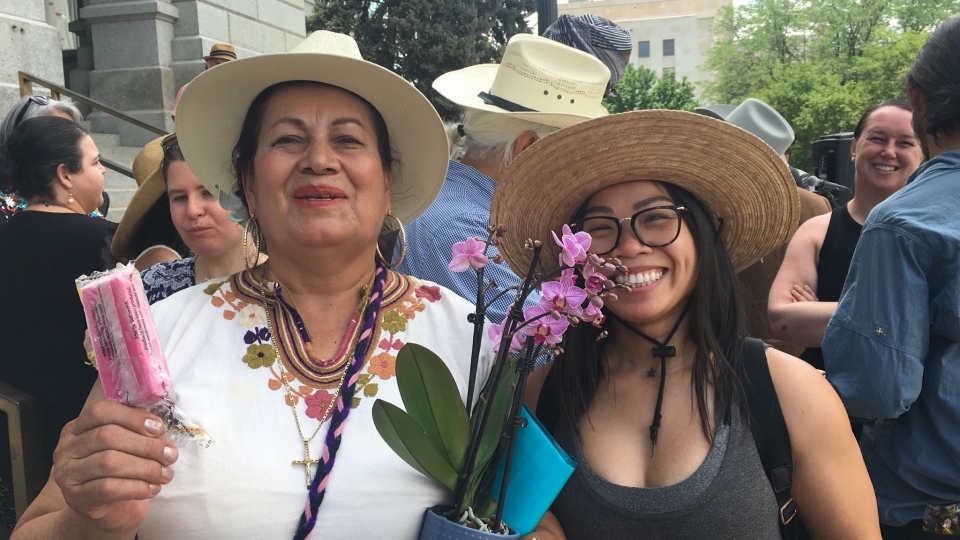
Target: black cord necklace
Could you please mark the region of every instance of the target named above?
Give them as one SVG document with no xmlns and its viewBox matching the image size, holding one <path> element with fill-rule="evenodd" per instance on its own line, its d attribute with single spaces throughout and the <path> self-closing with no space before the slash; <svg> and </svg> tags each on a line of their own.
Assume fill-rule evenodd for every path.
<svg viewBox="0 0 960 540">
<path fill-rule="evenodd" d="M 666 365 L 666 357 L 676 357 L 676 348 L 668 345 L 687 313 L 690 306 L 689 302 L 685 307 L 663 343 L 635 328 L 621 318 L 611 312 L 607 312 L 609 316 L 616 320 L 624 327 L 635 334 L 656 346 L 652 350 L 652 356 L 660 358 L 660 380 L 658 394 L 654 414 L 653 422 L 650 427 L 651 449 L 651 457 L 653 455 L 657 441 L 658 433 L 662 417 L 661 413 L 665 387 Z M 647 377 L 654 377 L 657 371 L 654 367 L 647 371 Z"/>
</svg>

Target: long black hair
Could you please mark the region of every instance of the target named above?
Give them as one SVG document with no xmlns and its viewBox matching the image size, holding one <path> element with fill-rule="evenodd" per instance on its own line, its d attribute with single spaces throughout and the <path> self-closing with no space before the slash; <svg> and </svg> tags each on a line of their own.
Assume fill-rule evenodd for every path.
<svg viewBox="0 0 960 540">
<path fill-rule="evenodd" d="M 739 369 L 745 336 L 744 308 L 740 285 L 726 249 L 721 241 L 722 225 L 719 231 L 700 201 L 686 190 L 671 184 L 662 183 L 675 205 L 689 209 L 681 217 L 691 233 L 696 247 L 699 270 L 696 285 L 689 299 L 688 321 L 691 337 L 696 348 L 692 377 L 692 395 L 696 402 L 704 435 L 712 444 L 715 432 L 710 427 L 728 423 L 734 410 L 746 419 L 746 405 L 737 374 Z M 556 359 L 553 369 L 556 395 L 563 416 L 574 429 L 587 410 L 600 383 L 608 371 L 604 353 L 607 341 L 600 340 L 601 330 L 583 323 L 567 331 L 564 352 Z M 710 417 L 707 399 L 710 385 L 714 392 L 714 416 Z M 604 327 L 612 328 L 609 320 Z M 575 215 L 574 221 L 583 216 Z"/>
<path fill-rule="evenodd" d="M 50 116 L 31 118 L 20 123 L 12 132 L 0 152 L 0 189 L 7 191 L 11 189 L 27 200 L 39 197 L 43 202 L 53 202 L 55 197 L 54 184 L 59 166 L 64 165 L 70 174 L 77 174 L 83 171 L 83 157 L 80 143 L 87 133 L 79 124 L 63 118 Z"/>
</svg>

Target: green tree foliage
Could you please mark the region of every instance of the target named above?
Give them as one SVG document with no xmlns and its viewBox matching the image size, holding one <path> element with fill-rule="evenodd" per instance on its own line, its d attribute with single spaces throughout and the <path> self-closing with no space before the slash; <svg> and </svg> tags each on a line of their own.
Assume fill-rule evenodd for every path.
<svg viewBox="0 0 960 540">
<path fill-rule="evenodd" d="M 811 142 L 826 134 L 851 131 L 865 108 L 887 99 L 904 97 L 904 77 L 931 28 L 960 12 L 960 0 L 811 0 L 807 3 L 788 0 L 754 0 L 740 7 L 726 6 L 719 11 L 714 22 L 715 43 L 709 51 L 705 68 L 713 73 L 713 80 L 705 88 L 704 97 L 708 102 L 738 104 L 748 97 L 761 99 L 777 109 L 792 125 L 797 136 L 792 162 L 797 166 L 812 172 Z"/>
<path fill-rule="evenodd" d="M 317 0 L 314 14 L 307 19 L 307 31 L 324 29 L 349 34 L 355 38 L 364 58 L 392 70 L 411 82 L 430 99 L 444 118 L 453 118 L 458 112 L 456 108 L 433 91 L 430 85 L 440 74 L 476 64 L 499 62 L 503 47 L 514 34 L 531 32 L 525 18 L 536 9 L 534 0 Z"/>
<path fill-rule="evenodd" d="M 653 109 L 667 109 L 692 111 L 698 104 L 694 93 L 695 89 L 693 84 L 684 77 L 678 81 L 673 71 L 665 71 L 662 77 L 658 77 L 654 71 L 641 66 L 635 66 L 629 63 L 617 86 L 619 96 L 605 99 L 603 103 L 611 114 L 636 110 Z"/>
</svg>

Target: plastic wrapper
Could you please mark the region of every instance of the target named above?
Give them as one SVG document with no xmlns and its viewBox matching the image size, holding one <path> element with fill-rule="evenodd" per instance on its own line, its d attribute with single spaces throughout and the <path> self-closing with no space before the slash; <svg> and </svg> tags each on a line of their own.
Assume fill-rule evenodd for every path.
<svg viewBox="0 0 960 540">
<path fill-rule="evenodd" d="M 164 355 L 159 343 L 157 332 L 138 271 L 131 265 L 76 279 L 104 392 L 110 401 L 146 409 L 161 417 L 166 422 L 167 436 L 177 444 L 195 442 L 205 447 L 214 442 L 203 429 L 177 407 L 177 399 Z"/>
<path fill-rule="evenodd" d="M 923 518 L 923 529 L 928 532 L 944 535 L 960 535 L 960 503 L 955 504 L 941 505 L 928 505 Z"/>
</svg>

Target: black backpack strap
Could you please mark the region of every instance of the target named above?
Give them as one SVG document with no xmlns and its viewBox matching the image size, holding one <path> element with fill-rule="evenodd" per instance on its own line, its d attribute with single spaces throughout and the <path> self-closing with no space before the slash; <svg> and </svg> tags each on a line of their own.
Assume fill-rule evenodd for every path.
<svg viewBox="0 0 960 540">
<path fill-rule="evenodd" d="M 747 338 L 745 342 L 740 375 L 740 381 L 745 393 L 751 419 L 750 427 L 763 467 L 775 494 L 779 511 L 779 517 L 782 539 L 791 540 L 798 538 L 801 529 L 799 521 L 795 520 L 797 507 L 791 495 L 792 481 L 792 454 L 789 435 L 767 362 L 765 344 L 757 339 Z"/>
</svg>

